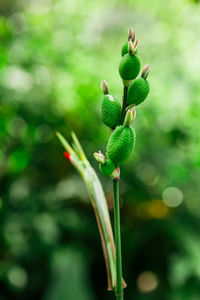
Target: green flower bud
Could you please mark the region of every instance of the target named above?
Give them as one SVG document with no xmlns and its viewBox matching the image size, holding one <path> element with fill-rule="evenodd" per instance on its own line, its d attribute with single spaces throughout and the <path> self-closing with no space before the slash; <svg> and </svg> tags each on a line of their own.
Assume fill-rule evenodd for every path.
<svg viewBox="0 0 200 300">
<path fill-rule="evenodd" d="M 128 54 L 128 41 L 125 43 L 124 44 L 122 47 L 121 51 L 121 55 L 122 57 L 126 54 Z M 135 54 L 137 54 L 137 50 L 136 48 Z"/>
<path fill-rule="evenodd" d="M 115 165 L 118 166 L 128 158 L 132 152 L 135 142 L 135 132 L 131 127 L 123 126 L 123 125 L 117 127 L 110 137 L 107 146 L 107 157 L 112 160 Z"/>
<path fill-rule="evenodd" d="M 115 168 L 115 166 L 113 162 L 109 159 L 107 159 L 104 164 L 100 164 L 99 167 L 100 172 L 104 175 L 106 176 L 110 176 L 113 172 Z"/>
<path fill-rule="evenodd" d="M 114 128 L 119 124 L 121 116 L 121 106 L 118 100 L 116 99 L 111 95 L 107 94 L 108 95 L 104 95 L 104 96 L 101 109 L 102 119 L 102 120 L 106 126 L 107 126 L 110 128 Z"/>
<path fill-rule="evenodd" d="M 134 120 L 136 115 L 136 111 L 134 107 L 130 109 L 129 108 L 125 116 L 124 122 L 124 126 L 129 127 L 132 123 Z"/>
<path fill-rule="evenodd" d="M 126 54 L 128 53 L 128 41 L 125 43 L 124 44 L 122 47 L 121 51 L 121 55 L 122 57 Z"/>
<path fill-rule="evenodd" d="M 137 49 L 138 41 L 137 39 L 134 43 L 130 40 L 128 42 L 128 50 L 129 54 L 134 55 Z"/>
<path fill-rule="evenodd" d="M 135 55 L 132 55 L 128 53 L 129 54 L 125 54 L 122 59 L 119 66 L 119 73 L 122 79 L 125 80 L 132 80 L 136 78 L 139 73 L 140 69 L 140 60 L 138 56 L 134 54 Z"/>
<path fill-rule="evenodd" d="M 127 105 L 138 105 L 143 102 L 146 98 L 149 92 L 150 88 L 148 81 L 141 77 L 132 81 L 132 82 L 128 89 L 127 98 Z"/>
<path fill-rule="evenodd" d="M 135 38 L 135 32 L 134 32 L 132 27 L 129 28 L 128 36 L 128 40 L 123 46 L 121 50 L 121 55 L 123 56 L 128 53 L 128 48 L 129 40 L 133 42 L 134 44 Z"/>
<path fill-rule="evenodd" d="M 97 161 L 98 162 L 101 164 L 104 164 L 106 160 L 105 156 L 104 156 L 100 150 L 98 151 L 100 152 L 95 152 L 94 155 L 94 157 Z"/>
</svg>

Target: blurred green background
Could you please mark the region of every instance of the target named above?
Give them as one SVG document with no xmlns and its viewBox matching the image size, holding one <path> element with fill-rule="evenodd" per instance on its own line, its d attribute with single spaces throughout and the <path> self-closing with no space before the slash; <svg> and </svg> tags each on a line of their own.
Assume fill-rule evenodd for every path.
<svg viewBox="0 0 200 300">
<path fill-rule="evenodd" d="M 118 71 L 121 46 L 127 38 L 128 27 L 132 25 L 139 40 L 138 52 L 144 64 L 148 63 L 151 67 L 150 80 L 151 92 L 146 102 L 138 107 L 135 123 L 137 142 L 134 154 L 121 168 L 122 240 L 124 278 L 128 284 L 124 299 L 177 300 L 200 300 L 200 132 L 199 128 L 200 112 L 200 5 L 199 1 L 181 0 L 160 1 L 156 0 L 114 0 L 110 1 L 70 0 L 1 0 L 0 5 L 0 300 L 21 299 L 62 300 L 91 300 L 114 299 L 113 293 L 106 291 L 107 282 L 100 240 L 93 211 L 81 178 L 63 157 L 63 150 L 55 136 L 55 131 L 60 130 L 69 140 L 71 129 L 76 132 L 93 167 L 98 170 L 92 154 L 100 148 L 103 152 L 110 132 L 100 121 L 100 109 L 101 99 L 100 82 L 103 78 L 108 81 L 111 93 L 121 98 L 122 86 Z M 108 199 L 112 219 L 111 182 L 99 174 Z"/>
</svg>

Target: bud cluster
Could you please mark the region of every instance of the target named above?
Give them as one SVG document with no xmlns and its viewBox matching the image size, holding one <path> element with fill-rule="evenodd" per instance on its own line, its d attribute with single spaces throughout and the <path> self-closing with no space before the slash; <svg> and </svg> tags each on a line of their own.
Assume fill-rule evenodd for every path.
<svg viewBox="0 0 200 300">
<path fill-rule="evenodd" d="M 103 123 L 110 128 L 112 132 L 107 144 L 106 151 L 106 156 L 99 152 L 94 154 L 95 159 L 98 161 L 100 170 L 102 174 L 113 177 L 114 178 L 119 165 L 121 165 L 132 153 L 135 143 L 135 132 L 131 125 L 135 119 L 136 113 L 135 107 L 141 103 L 147 98 L 149 91 L 149 83 L 147 80 L 150 70 L 150 68 L 147 64 L 142 71 L 140 76 L 138 76 L 141 66 L 140 59 L 137 54 L 138 41 L 135 37 L 135 33 L 131 27 L 128 34 L 128 41 L 123 46 L 121 52 L 122 58 L 119 67 L 119 73 L 122 79 L 124 86 L 124 92 L 123 105 L 121 105 L 120 101 L 109 93 L 109 88 L 107 83 L 104 79 L 101 83 L 101 88 L 104 94 L 101 109 L 101 115 Z"/>
</svg>

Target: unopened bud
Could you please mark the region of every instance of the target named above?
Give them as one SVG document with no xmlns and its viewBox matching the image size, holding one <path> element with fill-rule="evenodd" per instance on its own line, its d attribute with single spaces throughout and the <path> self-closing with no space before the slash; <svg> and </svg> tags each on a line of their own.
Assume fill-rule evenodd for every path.
<svg viewBox="0 0 200 300">
<path fill-rule="evenodd" d="M 134 50 L 136 53 L 138 43 L 138 39 L 137 41 L 136 39 L 133 45 Z"/>
<path fill-rule="evenodd" d="M 135 39 L 135 32 L 134 32 L 132 27 L 130 27 L 129 29 L 128 42 L 130 39 L 133 43 Z"/>
<path fill-rule="evenodd" d="M 124 126 L 129 127 L 135 118 L 136 114 L 136 111 L 134 106 L 133 108 L 129 109 L 126 114 L 124 122 Z"/>
<path fill-rule="evenodd" d="M 130 40 L 129 39 L 128 46 L 128 50 L 129 54 L 134 55 L 136 51 L 138 42 L 138 41 L 137 39 L 134 43 Z"/>
<path fill-rule="evenodd" d="M 103 92 L 105 95 L 108 94 L 109 94 L 108 85 L 108 83 L 104 80 L 102 80 L 101 83 L 101 88 Z"/>
<path fill-rule="evenodd" d="M 144 67 L 144 68 L 141 74 L 141 77 L 145 79 L 146 80 L 150 72 L 150 67 L 147 63 Z"/>
<path fill-rule="evenodd" d="M 97 152 L 95 152 L 94 155 L 95 158 L 99 164 L 103 165 L 105 163 L 106 159 L 104 155 L 103 155 L 101 151 Z"/>
<path fill-rule="evenodd" d="M 134 50 L 132 41 L 130 39 L 128 42 L 128 50 L 129 54 L 133 54 L 132 55 L 134 54 Z"/>
</svg>

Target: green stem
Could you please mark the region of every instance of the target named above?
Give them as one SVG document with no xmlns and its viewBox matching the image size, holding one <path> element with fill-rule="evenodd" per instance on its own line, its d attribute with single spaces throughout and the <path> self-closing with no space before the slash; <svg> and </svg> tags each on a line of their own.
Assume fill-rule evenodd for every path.
<svg viewBox="0 0 200 300">
<path fill-rule="evenodd" d="M 72 133 L 75 149 L 73 149 L 64 137 L 58 132 L 56 134 L 61 143 L 70 156 L 70 161 L 72 165 L 76 168 L 82 177 L 86 185 L 96 217 L 101 239 L 102 243 L 103 253 L 104 254 L 107 271 L 108 283 L 108 290 L 113 290 L 115 286 L 116 280 L 116 270 L 115 247 L 112 229 L 110 219 L 109 212 L 106 200 L 103 190 L 102 186 L 96 173 L 92 167 L 87 159 L 81 146 L 77 138 L 74 133 Z M 127 284 L 123 281 L 124 288 Z"/>
<path fill-rule="evenodd" d="M 120 223 L 120 214 L 119 195 L 119 179 L 113 179 L 113 184 L 114 204 L 114 227 L 115 235 L 116 255 L 116 286 L 115 291 L 116 299 L 121 300 L 123 300 L 123 293 L 122 274 L 122 266 L 121 247 L 121 242 Z"/>
<path fill-rule="evenodd" d="M 128 87 L 126 86 L 124 86 L 123 97 L 122 113 L 121 116 L 121 123 L 122 125 L 124 120 L 126 109 L 127 103 L 127 99 Z"/>
</svg>

